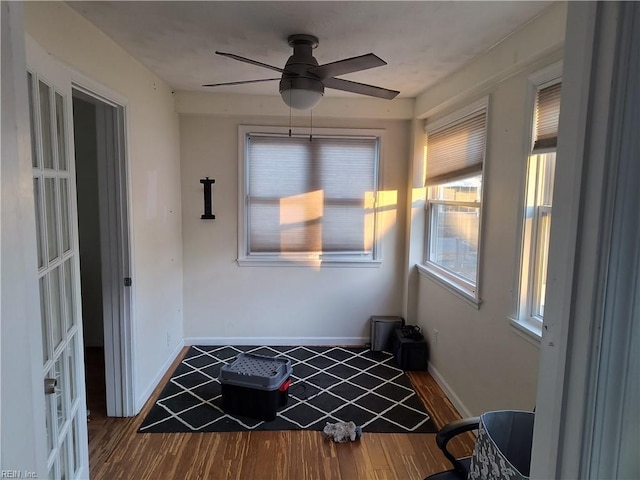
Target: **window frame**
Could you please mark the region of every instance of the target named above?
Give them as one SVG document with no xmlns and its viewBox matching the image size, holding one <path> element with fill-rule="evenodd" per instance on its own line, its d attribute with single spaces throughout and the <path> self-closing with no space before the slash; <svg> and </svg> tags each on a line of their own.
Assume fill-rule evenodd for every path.
<svg viewBox="0 0 640 480">
<path fill-rule="evenodd" d="M 482 303 L 480 292 L 483 212 L 485 189 L 485 164 L 487 153 L 489 126 L 489 97 L 486 96 L 435 121 L 425 123 L 425 133 L 432 134 L 457 125 L 463 122 L 471 116 L 483 110 L 485 117 L 484 131 L 485 139 L 481 170 L 471 173 L 462 172 L 459 176 L 453 176 L 433 185 L 426 186 L 427 198 L 425 204 L 425 237 L 423 257 L 422 263 L 417 265 L 419 272 L 434 280 L 447 289 L 476 308 Z M 476 278 L 474 282 L 430 260 L 430 253 L 432 249 L 432 234 L 434 230 L 433 223 L 437 217 L 433 212 L 436 205 L 451 205 L 465 207 L 478 208 L 478 236 Z M 478 176 L 481 176 L 480 200 L 477 202 L 442 200 L 432 198 L 433 192 L 438 187 L 455 181 Z"/>
<path fill-rule="evenodd" d="M 364 137 L 375 138 L 377 143 L 376 156 L 374 167 L 374 190 L 372 210 L 373 218 L 373 241 L 371 254 L 366 256 L 359 254 L 328 252 L 307 253 L 289 252 L 271 253 L 249 252 L 249 218 L 247 193 L 249 189 L 247 144 L 249 135 L 289 135 L 290 127 L 249 125 L 238 125 L 238 213 L 237 264 L 243 267 L 250 266 L 353 267 L 379 267 L 382 262 L 382 251 L 379 233 L 380 215 L 378 205 L 381 186 L 385 130 L 379 129 L 335 128 L 313 128 L 313 137 Z M 310 133 L 306 132 L 300 133 L 294 131 L 293 135 L 308 138 Z"/>
<path fill-rule="evenodd" d="M 519 247 L 516 254 L 516 270 L 514 290 L 514 301 L 513 312 L 508 318 L 515 332 L 535 345 L 540 345 L 543 327 L 543 316 L 533 313 L 536 270 L 536 265 L 539 260 L 540 253 L 537 239 L 539 235 L 540 211 L 552 212 L 553 200 L 551 206 L 540 205 L 537 197 L 530 206 L 530 189 L 532 185 L 531 175 L 533 169 L 532 162 L 536 162 L 536 176 L 539 176 L 541 157 L 549 153 L 556 153 L 556 147 L 534 151 L 534 145 L 536 134 L 536 103 L 538 92 L 542 89 L 562 82 L 562 60 L 532 74 L 529 78 L 529 84 L 527 102 L 528 134 L 525 138 L 523 157 L 527 160 L 521 191 L 521 197 L 519 217 Z M 542 184 L 536 180 L 534 196 Z M 553 189 L 553 180 L 550 185 Z"/>
</svg>

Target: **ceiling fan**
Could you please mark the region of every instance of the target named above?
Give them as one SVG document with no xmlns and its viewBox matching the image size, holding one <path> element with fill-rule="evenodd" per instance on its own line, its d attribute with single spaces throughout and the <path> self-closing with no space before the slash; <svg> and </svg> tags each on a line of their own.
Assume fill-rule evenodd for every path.
<svg viewBox="0 0 640 480">
<path fill-rule="evenodd" d="M 313 56 L 312 50 L 317 47 L 319 42 L 317 37 L 305 34 L 296 34 L 288 37 L 288 43 L 293 49 L 293 54 L 289 57 L 283 69 L 234 54 L 217 51 L 214 53 L 236 60 L 276 71 L 282 73 L 282 77 L 211 84 L 202 85 L 208 87 L 253 83 L 280 80 L 279 89 L 283 101 L 292 108 L 303 110 L 313 108 L 323 96 L 325 87 L 385 99 L 394 99 L 400 92 L 384 88 L 337 78 L 337 76 L 386 65 L 387 63 L 372 53 L 320 65 Z"/>
</svg>

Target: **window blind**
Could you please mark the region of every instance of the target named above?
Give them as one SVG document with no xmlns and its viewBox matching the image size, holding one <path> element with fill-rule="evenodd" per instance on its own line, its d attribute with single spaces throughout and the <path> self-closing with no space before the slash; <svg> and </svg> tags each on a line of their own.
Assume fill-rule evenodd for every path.
<svg viewBox="0 0 640 480">
<path fill-rule="evenodd" d="M 533 153 L 540 153 L 557 147 L 558 126 L 559 120 L 561 92 L 561 82 L 541 89 L 537 93 L 535 119 L 535 136 L 533 148 Z"/>
<path fill-rule="evenodd" d="M 426 185 L 433 185 L 481 171 L 485 152 L 486 140 L 486 107 L 467 116 L 427 135 L 427 150 Z"/>
<path fill-rule="evenodd" d="M 247 168 L 248 254 L 297 253 L 338 253 L 368 255 L 372 253 L 374 226 L 373 203 L 369 200 L 375 195 L 377 179 L 378 139 L 374 137 L 314 137 L 312 142 L 308 137 L 250 134 L 247 141 Z"/>
</svg>

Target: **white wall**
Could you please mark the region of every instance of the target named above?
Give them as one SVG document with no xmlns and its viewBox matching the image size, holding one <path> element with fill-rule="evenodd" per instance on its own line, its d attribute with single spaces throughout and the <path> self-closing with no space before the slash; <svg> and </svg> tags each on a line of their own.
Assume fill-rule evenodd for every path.
<svg viewBox="0 0 640 480">
<path fill-rule="evenodd" d="M 138 409 L 144 396 L 149 393 L 170 356 L 182 339 L 182 254 L 179 141 L 178 117 L 175 111 L 172 91 L 167 85 L 82 17 L 62 2 L 25 2 L 25 30 L 42 46 L 56 58 L 77 71 L 127 99 L 127 128 L 130 202 L 130 223 L 132 231 L 133 283 L 133 316 L 136 349 L 133 353 L 136 375 L 134 382 Z"/>
<path fill-rule="evenodd" d="M 215 342 L 292 343 L 365 343 L 369 334 L 368 318 L 372 315 L 401 315 L 402 309 L 405 208 L 406 182 L 410 152 L 410 121 L 401 119 L 374 120 L 314 118 L 314 127 L 376 128 L 385 129 L 381 171 L 381 187 L 389 204 L 381 214 L 382 265 L 378 268 L 240 267 L 237 263 L 238 199 L 238 124 L 288 126 L 288 116 L 232 116 L 183 113 L 180 120 L 181 141 L 184 262 L 185 335 L 187 343 Z M 213 210 L 216 220 L 200 220 L 203 209 L 203 190 L 199 180 L 207 176 L 216 179 L 213 189 Z M 203 102 L 193 102 L 194 98 L 207 98 L 203 95 L 179 92 L 178 102 L 184 112 L 196 104 L 202 109 Z M 299 116 L 295 120 L 307 132 L 309 117 Z"/>
<path fill-rule="evenodd" d="M 482 302 L 478 310 L 425 275 L 415 275 L 409 279 L 409 294 L 417 277 L 417 300 L 409 296 L 409 305 L 417 303 L 416 320 L 426 334 L 431 348 L 431 368 L 463 415 L 505 408 L 532 409 L 535 405 L 539 344 L 520 336 L 510 323 L 509 316 L 513 314 L 519 254 L 522 200 L 527 159 L 526 147 L 531 111 L 528 101 L 528 75 L 561 58 L 566 4 L 557 4 L 481 57 L 424 93 L 416 101 L 416 117 L 436 119 L 485 95 L 490 95 L 487 150 L 484 173 L 484 197 L 481 247 L 480 294 Z M 410 233 L 409 260 L 424 256 L 424 221 L 413 220 L 414 229 Z M 423 202 L 414 200 L 413 217 L 424 216 Z M 437 343 L 434 331 L 438 330 Z"/>
</svg>

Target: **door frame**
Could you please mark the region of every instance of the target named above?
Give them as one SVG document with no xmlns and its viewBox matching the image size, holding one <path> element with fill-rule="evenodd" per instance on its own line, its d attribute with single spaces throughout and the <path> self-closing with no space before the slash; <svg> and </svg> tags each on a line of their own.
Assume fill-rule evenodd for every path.
<svg viewBox="0 0 640 480">
<path fill-rule="evenodd" d="M 640 122 L 632 114 L 638 105 L 638 95 L 630 95 L 638 80 L 638 62 L 633 54 L 640 38 L 632 28 L 640 13 L 634 2 L 569 2 L 565 49 L 563 84 L 559 129 L 553 214 L 548 276 L 547 301 L 541 346 L 531 468 L 531 478 L 617 478 L 621 440 L 633 432 L 623 427 L 631 421 L 620 416 L 625 407 L 637 401 L 637 390 L 633 391 L 630 362 L 638 360 L 638 353 L 631 348 L 634 316 L 638 311 L 638 258 L 629 254 L 637 251 L 637 233 L 640 229 L 636 206 L 638 197 L 637 186 L 627 180 L 636 178 L 638 152 L 636 131 Z"/>
<path fill-rule="evenodd" d="M 135 358 L 134 354 L 135 338 L 133 326 L 133 285 L 125 287 L 124 280 L 133 278 L 133 247 L 130 209 L 131 201 L 128 143 L 127 99 L 105 86 L 71 68 L 72 95 L 94 104 L 97 109 L 97 129 L 100 235 L 102 274 L 106 395 L 107 416 L 126 417 L 135 416 Z"/>
</svg>

